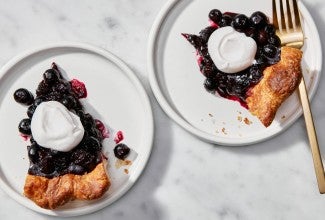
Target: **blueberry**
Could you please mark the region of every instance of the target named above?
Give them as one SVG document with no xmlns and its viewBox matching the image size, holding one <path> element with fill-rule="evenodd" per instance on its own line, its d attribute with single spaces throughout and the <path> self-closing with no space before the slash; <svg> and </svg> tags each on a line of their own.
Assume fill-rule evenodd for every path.
<svg viewBox="0 0 325 220">
<path fill-rule="evenodd" d="M 272 35 L 274 36 L 270 36 L 268 39 L 268 43 L 269 43 L 277 47 L 280 47 L 281 46 L 281 42 L 280 38 L 276 35 Z"/>
<path fill-rule="evenodd" d="M 216 81 L 213 77 L 209 77 L 205 79 L 204 84 L 205 89 L 209 92 L 214 92 L 214 91 L 216 88 Z"/>
<path fill-rule="evenodd" d="M 79 110 L 78 109 L 77 114 L 80 118 L 82 122 L 85 116 L 85 114 L 84 110 Z"/>
<path fill-rule="evenodd" d="M 33 146 L 34 143 L 35 145 L 36 143 L 35 139 L 31 136 L 30 138 L 30 142 Z"/>
<path fill-rule="evenodd" d="M 35 98 L 33 105 L 37 106 L 46 100 L 45 97 L 41 96 L 39 96 Z"/>
<path fill-rule="evenodd" d="M 267 24 L 264 29 L 265 31 L 268 35 L 268 36 L 272 36 L 275 35 L 276 31 L 274 26 L 271 24 Z"/>
<path fill-rule="evenodd" d="M 268 36 L 265 30 L 261 30 L 258 32 L 257 39 L 259 45 L 263 45 L 267 43 L 268 39 Z"/>
<path fill-rule="evenodd" d="M 114 149 L 114 153 L 115 157 L 120 158 L 118 159 L 124 160 L 128 155 L 130 151 L 130 149 L 126 144 L 120 143 L 121 144 L 117 144 Z"/>
<path fill-rule="evenodd" d="M 33 103 L 34 99 L 34 98 L 32 93 L 26 89 L 22 88 L 18 89 L 14 92 L 14 98 L 16 102 L 26 105 L 29 105 Z"/>
<path fill-rule="evenodd" d="M 243 73 L 239 75 L 236 78 L 236 84 L 238 84 L 241 88 L 242 90 L 246 90 L 246 89 L 249 85 L 249 77 L 247 73 Z"/>
<path fill-rule="evenodd" d="M 247 37 L 250 37 L 254 39 L 255 40 L 257 40 L 257 34 L 256 29 L 252 27 L 248 27 L 248 29 L 247 27 L 245 31 L 244 31 Z"/>
<path fill-rule="evenodd" d="M 221 19 L 222 18 L 222 14 L 220 10 L 216 9 L 214 9 L 209 12 L 209 17 L 214 23 L 218 24 L 218 23 Z"/>
<path fill-rule="evenodd" d="M 32 161 L 30 162 L 36 163 L 38 160 L 38 148 L 36 144 L 32 144 L 32 145 L 27 147 L 29 159 Z"/>
<path fill-rule="evenodd" d="M 49 69 L 45 71 L 43 75 L 43 77 L 44 81 L 48 84 L 51 84 L 58 81 L 59 79 L 59 73 L 54 69 Z"/>
<path fill-rule="evenodd" d="M 247 28 L 249 24 L 249 20 L 247 16 L 243 14 L 238 14 L 240 15 L 236 15 L 231 23 L 231 26 L 236 30 L 240 32 L 244 31 Z"/>
<path fill-rule="evenodd" d="M 263 27 L 264 26 L 268 23 L 268 19 L 266 15 L 262 12 L 258 11 L 256 12 L 255 12 L 251 15 L 250 20 L 251 24 L 256 27 L 259 28 Z"/>
<path fill-rule="evenodd" d="M 224 14 L 219 22 L 219 26 L 221 27 L 230 26 L 232 21 L 232 17 L 230 15 Z"/>
<path fill-rule="evenodd" d="M 249 72 L 250 76 L 249 77 L 252 83 L 255 84 L 259 82 L 263 74 L 262 71 L 258 65 L 253 65 L 252 67 L 251 65 Z"/>
<path fill-rule="evenodd" d="M 256 59 L 256 64 L 257 64 L 261 66 L 265 66 L 267 63 L 267 58 L 266 60 L 265 56 L 258 56 Z"/>
<path fill-rule="evenodd" d="M 21 121 L 18 126 L 19 132 L 26 135 L 30 135 L 31 133 L 31 129 L 30 124 L 31 126 L 31 120 L 28 118 L 22 120 Z"/>
<path fill-rule="evenodd" d="M 36 164 L 32 163 L 31 162 L 28 170 L 28 173 L 32 175 L 38 175 L 39 173 L 39 166 Z"/>
<path fill-rule="evenodd" d="M 37 106 L 33 105 L 32 105 L 28 107 L 27 111 L 27 115 L 29 118 L 33 118 L 32 117 L 35 111 Z"/>
<path fill-rule="evenodd" d="M 64 96 L 61 100 L 61 103 L 68 109 L 73 109 L 76 105 L 76 100 L 73 96 L 69 95 L 68 96 Z"/>
<path fill-rule="evenodd" d="M 263 52 L 264 56 L 265 56 L 270 59 L 275 58 L 275 57 L 277 53 L 277 47 L 275 47 L 275 46 L 271 44 L 268 44 L 263 47 Z"/>
<path fill-rule="evenodd" d="M 68 168 L 69 173 L 77 174 L 78 175 L 82 175 L 85 171 L 84 167 L 83 167 L 79 165 L 74 164 L 70 164 Z"/>
</svg>

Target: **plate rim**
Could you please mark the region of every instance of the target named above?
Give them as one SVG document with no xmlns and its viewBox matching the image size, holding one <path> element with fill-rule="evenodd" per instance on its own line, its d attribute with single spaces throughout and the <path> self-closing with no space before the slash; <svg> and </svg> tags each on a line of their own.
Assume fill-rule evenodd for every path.
<svg viewBox="0 0 325 220">
<path fill-rule="evenodd" d="M 13 57 L 0 68 L 0 81 L 8 71 L 25 59 L 35 54 L 45 52 L 48 50 L 54 50 L 71 48 L 88 51 L 96 55 L 101 56 L 110 61 L 121 70 L 135 87 L 137 93 L 141 100 L 143 109 L 145 113 L 146 122 L 145 126 L 146 130 L 146 138 L 143 138 L 145 146 L 149 146 L 145 155 L 141 155 L 142 162 L 137 164 L 132 176 L 129 177 L 128 181 L 118 192 L 118 193 L 98 204 L 94 204 L 90 207 L 85 206 L 80 210 L 69 209 L 67 210 L 50 210 L 44 209 L 25 199 L 23 195 L 18 193 L 12 188 L 0 177 L 0 186 L 3 191 L 18 203 L 33 211 L 51 216 L 70 217 L 75 216 L 79 216 L 95 212 L 108 206 L 113 203 L 127 193 L 127 192 L 137 181 L 143 172 L 147 164 L 152 151 L 154 135 L 154 121 L 152 107 L 148 94 L 140 80 L 131 68 L 120 58 L 111 52 L 100 47 L 87 43 L 63 41 L 56 43 L 48 44 L 27 50 Z"/>
<path fill-rule="evenodd" d="M 154 95 L 161 108 L 174 122 L 191 134 L 206 142 L 226 146 L 244 146 L 259 143 L 268 140 L 277 135 L 283 132 L 295 123 L 302 114 L 302 109 L 300 108 L 292 115 L 291 119 L 287 121 L 286 125 L 278 129 L 271 130 L 270 135 L 257 139 L 253 137 L 249 137 L 244 141 L 236 141 L 235 139 L 223 137 L 218 137 L 207 133 L 193 126 L 178 114 L 170 105 L 160 88 L 156 73 L 156 61 L 155 57 L 158 39 L 160 30 L 165 21 L 168 17 L 168 15 L 178 3 L 185 0 L 169 0 L 160 10 L 151 28 L 148 41 L 147 56 L 148 61 L 147 66 L 149 77 L 149 82 Z M 310 24 L 311 32 L 317 33 L 316 37 L 316 44 L 321 46 L 321 43 L 319 33 L 315 23 L 311 15 L 301 0 L 298 0 L 298 4 L 301 14 L 307 16 L 303 18 Z M 317 52 L 317 58 L 315 66 L 319 70 L 314 78 L 315 82 L 313 88 L 308 91 L 310 99 L 311 101 L 314 96 L 319 84 L 319 79 L 322 73 L 322 52 L 321 47 Z"/>
</svg>

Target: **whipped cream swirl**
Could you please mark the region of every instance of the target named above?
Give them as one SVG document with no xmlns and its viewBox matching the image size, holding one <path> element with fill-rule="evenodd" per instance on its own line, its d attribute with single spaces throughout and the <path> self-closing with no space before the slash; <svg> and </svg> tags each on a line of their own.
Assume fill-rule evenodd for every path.
<svg viewBox="0 0 325 220">
<path fill-rule="evenodd" d="M 75 114 L 71 112 L 63 105 L 59 102 L 55 101 L 49 101 L 47 102 L 42 102 L 36 109 L 33 115 L 31 122 L 31 129 L 34 140 L 41 146 L 55 150 L 66 152 L 71 150 L 80 143 L 84 135 L 84 128 L 81 122 L 79 117 Z"/>
<path fill-rule="evenodd" d="M 213 32 L 209 39 L 208 44 L 208 50 L 211 58 L 218 69 L 223 72 L 228 73 L 236 73 L 241 71 L 247 68 L 252 65 L 255 59 L 255 55 L 257 50 L 257 45 L 254 39 L 250 37 L 248 37 L 243 33 L 238 32 L 230 26 L 219 28 Z"/>
</svg>

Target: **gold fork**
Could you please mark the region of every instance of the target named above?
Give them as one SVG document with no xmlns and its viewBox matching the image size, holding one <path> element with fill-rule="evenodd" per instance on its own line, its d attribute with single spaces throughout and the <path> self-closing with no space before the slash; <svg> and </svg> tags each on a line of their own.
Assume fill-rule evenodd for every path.
<svg viewBox="0 0 325 220">
<path fill-rule="evenodd" d="M 297 3 L 297 0 L 272 0 L 273 14 L 273 23 L 276 29 L 277 34 L 281 40 L 282 45 L 290 46 L 296 48 L 301 49 L 304 43 L 304 36 L 301 24 L 299 11 Z M 300 98 L 304 115 L 306 127 L 311 149 L 316 176 L 320 193 L 325 193 L 325 178 L 324 169 L 318 143 L 309 101 L 304 78 L 303 77 L 299 86 L 299 90 Z"/>
</svg>

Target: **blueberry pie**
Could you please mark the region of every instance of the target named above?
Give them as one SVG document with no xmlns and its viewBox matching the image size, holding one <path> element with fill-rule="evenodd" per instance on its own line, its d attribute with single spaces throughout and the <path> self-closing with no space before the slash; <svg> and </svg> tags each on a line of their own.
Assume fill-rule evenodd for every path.
<svg viewBox="0 0 325 220">
<path fill-rule="evenodd" d="M 253 115 L 257 116 L 264 126 L 268 127 L 272 122 L 279 107 L 295 90 L 299 85 L 302 75 L 301 66 L 302 52 L 298 49 L 282 46 L 279 38 L 274 27 L 269 21 L 267 16 L 263 13 L 258 11 L 253 13 L 249 18 L 243 14 L 228 12 L 223 13 L 217 9 L 212 9 L 209 14 L 210 25 L 204 29 L 197 35 L 183 33 L 182 35 L 195 47 L 197 55 L 197 61 L 201 72 L 205 77 L 204 86 L 207 91 L 228 99 L 238 101 L 241 105 L 249 110 Z"/>
<path fill-rule="evenodd" d="M 43 79 L 38 85 L 35 96 L 25 88 L 21 88 L 15 91 L 14 98 L 17 102 L 27 107 L 27 117 L 19 122 L 18 129 L 22 136 L 29 138 L 30 144 L 27 148 L 30 164 L 24 187 L 24 195 L 33 201 L 42 208 L 50 209 L 54 209 L 74 199 L 87 200 L 96 199 L 100 197 L 107 191 L 110 186 L 110 179 L 106 171 L 107 158 L 102 154 L 102 142 L 105 136 L 103 123 L 87 113 L 79 99 L 87 97 L 87 91 L 84 84 L 76 79 L 69 81 L 64 78 L 56 64 L 54 62 L 50 69 L 46 70 L 43 75 Z"/>
</svg>

